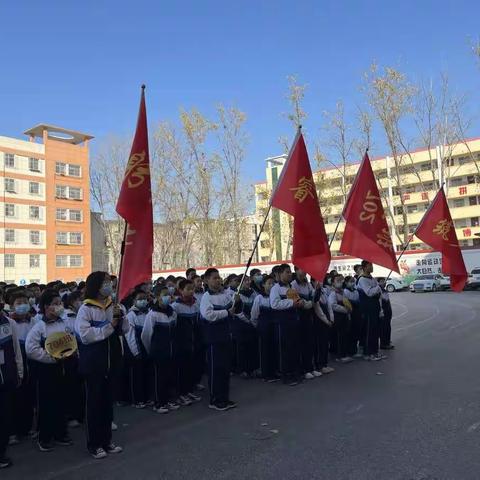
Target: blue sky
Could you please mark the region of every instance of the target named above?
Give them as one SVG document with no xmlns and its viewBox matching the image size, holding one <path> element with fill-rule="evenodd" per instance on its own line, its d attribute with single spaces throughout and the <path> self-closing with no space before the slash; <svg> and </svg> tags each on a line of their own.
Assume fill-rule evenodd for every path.
<svg viewBox="0 0 480 480">
<path fill-rule="evenodd" d="M 301 83 L 309 84 L 304 108 L 310 113 L 305 127 L 314 135 L 320 130 L 322 111 L 332 109 L 338 99 L 344 100 L 348 114 L 362 101 L 360 90 L 361 77 L 373 60 L 383 64 L 400 66 L 413 80 L 434 78 L 442 71 L 447 72 L 455 90 L 469 94 L 471 112 L 476 114 L 479 103 L 480 69 L 470 52 L 469 41 L 479 37 L 480 2 L 473 0 L 407 0 L 396 2 L 387 0 L 229 1 L 87 0 L 80 2 L 53 0 L 46 2 L 26 0 L 0 2 L 2 37 L 0 45 L 0 134 L 19 137 L 24 130 L 42 121 L 91 133 L 96 137 L 93 152 L 108 134 L 128 135 L 133 129 L 138 106 L 139 84 L 147 83 L 149 124 L 176 117 L 180 108 L 195 107 L 210 115 L 216 103 L 234 104 L 247 113 L 250 140 L 245 167 L 248 178 L 254 181 L 264 179 L 264 157 L 282 152 L 277 139 L 282 135 L 295 135 L 282 113 L 288 109 L 286 102 L 287 75 L 296 74 Z M 380 138 L 373 156 L 386 153 Z M 480 124 L 477 118 L 470 134 L 480 136 Z"/>
</svg>

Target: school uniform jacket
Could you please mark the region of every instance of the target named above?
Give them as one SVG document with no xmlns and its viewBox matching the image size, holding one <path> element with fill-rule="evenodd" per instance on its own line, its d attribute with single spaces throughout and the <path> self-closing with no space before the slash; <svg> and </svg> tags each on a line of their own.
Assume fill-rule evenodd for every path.
<svg viewBox="0 0 480 480">
<path fill-rule="evenodd" d="M 273 285 L 270 294 L 270 304 L 273 311 L 273 320 L 277 323 L 281 321 L 291 321 L 293 322 L 298 321 L 298 316 L 292 299 L 288 299 L 286 295 L 290 287 L 288 284 L 283 284 L 277 283 Z"/>
<path fill-rule="evenodd" d="M 260 295 L 260 294 L 255 297 L 251 311 L 250 322 L 261 331 L 265 330 L 271 322 L 272 318 L 272 309 L 270 303 L 270 299 L 269 295 Z"/>
<path fill-rule="evenodd" d="M 222 342 L 228 342 L 230 339 L 229 318 L 229 314 L 228 310 L 232 308 L 233 304 L 233 295 L 236 293 L 228 289 L 217 292 L 208 291 L 204 293 L 200 306 L 200 311 L 203 328 L 204 339 L 207 344 Z"/>
<path fill-rule="evenodd" d="M 333 316 L 338 315 L 348 315 L 349 313 L 343 304 L 343 290 L 339 292 L 334 289 L 329 295 L 328 300 L 329 307 L 333 313 Z"/>
<path fill-rule="evenodd" d="M 119 336 L 121 333 L 126 334 L 129 330 L 129 326 L 125 315 L 121 318 L 116 329 L 112 326 L 113 314 L 113 302 L 109 299 L 105 305 L 94 300 L 87 299 L 78 311 L 75 323 L 75 332 L 77 336 L 80 357 L 79 360 L 79 372 L 85 375 L 95 374 L 102 375 L 107 375 L 114 369 L 118 368 L 120 360 L 117 356 L 121 354 L 121 348 Z"/>
<path fill-rule="evenodd" d="M 0 391 L 7 389 L 12 389 L 16 387 L 18 378 L 23 379 L 23 364 L 22 355 L 18 339 L 14 321 L 10 320 L 2 313 L 0 316 Z"/>
<path fill-rule="evenodd" d="M 168 305 L 164 310 L 160 311 L 156 310 L 150 310 L 146 316 L 141 335 L 141 339 L 147 353 L 154 360 L 159 360 L 174 359 L 176 355 L 176 347 L 175 328 L 177 316 L 176 312 Z"/>
<path fill-rule="evenodd" d="M 29 362 L 27 362 L 27 357 L 25 349 L 25 344 L 28 334 L 32 328 L 34 324 L 33 320 L 29 317 L 24 318 L 26 319 L 21 320 L 17 320 L 10 318 L 13 322 L 19 343 L 22 355 L 24 371 L 24 377 L 28 378 L 29 370 Z"/>
<path fill-rule="evenodd" d="M 360 302 L 363 308 L 370 313 L 379 314 L 381 306 L 380 307 L 381 288 L 378 284 L 377 280 L 373 277 L 361 276 L 358 280 L 357 285 L 357 289 L 359 293 L 360 298 Z"/>
<path fill-rule="evenodd" d="M 127 315 L 126 319 L 129 325 L 129 331 L 125 335 L 125 339 L 130 353 L 135 357 L 142 356 L 146 353 L 141 339 L 141 335 L 149 309 L 148 308 L 140 309 L 134 306 L 133 305 Z"/>
<path fill-rule="evenodd" d="M 171 306 L 177 315 L 176 329 L 178 350 L 183 353 L 194 353 L 196 343 L 195 338 L 196 329 L 199 319 L 200 305 L 196 300 L 191 304 L 187 304 L 180 298 Z"/>
</svg>

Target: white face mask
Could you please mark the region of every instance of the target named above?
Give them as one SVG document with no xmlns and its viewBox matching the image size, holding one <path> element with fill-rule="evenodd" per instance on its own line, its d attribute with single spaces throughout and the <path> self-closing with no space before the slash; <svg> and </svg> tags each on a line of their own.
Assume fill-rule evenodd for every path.
<svg viewBox="0 0 480 480">
<path fill-rule="evenodd" d="M 54 309 L 54 312 L 57 317 L 61 317 L 62 316 L 64 312 L 64 308 L 63 305 L 56 305 Z"/>
</svg>

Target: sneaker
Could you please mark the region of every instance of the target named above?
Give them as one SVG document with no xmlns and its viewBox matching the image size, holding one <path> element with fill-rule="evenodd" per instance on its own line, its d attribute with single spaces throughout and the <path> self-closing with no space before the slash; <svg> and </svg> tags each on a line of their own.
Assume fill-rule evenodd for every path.
<svg viewBox="0 0 480 480">
<path fill-rule="evenodd" d="M 268 383 L 274 383 L 279 381 L 281 379 L 277 377 L 272 377 L 264 379 L 265 382 Z"/>
<path fill-rule="evenodd" d="M 196 385 L 196 390 L 201 391 L 205 390 L 206 387 L 203 385 L 199 383 L 199 384 Z"/>
<path fill-rule="evenodd" d="M 188 406 L 192 405 L 193 402 L 192 401 L 187 395 L 181 395 L 178 400 L 178 403 L 182 406 Z"/>
<path fill-rule="evenodd" d="M 359 352 L 359 353 L 354 354 L 353 357 L 353 358 L 358 359 L 362 358 L 363 356 L 363 354 Z"/>
<path fill-rule="evenodd" d="M 50 452 L 54 450 L 54 446 L 53 443 L 47 442 L 42 442 L 38 441 L 37 443 L 38 447 L 41 452 Z"/>
<path fill-rule="evenodd" d="M 80 422 L 74 419 L 70 420 L 69 420 L 67 424 L 69 428 L 78 428 L 80 426 Z"/>
<path fill-rule="evenodd" d="M 344 357 L 343 356 L 340 360 L 341 363 L 345 363 L 344 364 L 353 362 L 353 358 L 348 356 Z"/>
<path fill-rule="evenodd" d="M 153 407 L 155 404 L 156 403 L 152 400 L 150 400 L 145 403 L 146 407 Z"/>
<path fill-rule="evenodd" d="M 225 411 L 231 408 L 226 402 L 217 402 L 215 403 L 211 403 L 209 404 L 209 408 L 212 409 L 219 411 Z"/>
<path fill-rule="evenodd" d="M 375 355 L 377 356 L 375 357 L 377 357 L 381 360 L 385 360 L 388 359 L 388 356 L 384 354 L 379 353 Z"/>
<path fill-rule="evenodd" d="M 194 402 L 199 402 L 203 399 L 201 397 L 191 392 L 187 394 L 188 398 Z"/>
<path fill-rule="evenodd" d="M 64 437 L 60 439 L 55 439 L 55 441 L 54 441 L 56 445 L 65 446 L 69 446 L 73 445 L 73 442 L 71 438 L 67 436 Z"/>
<path fill-rule="evenodd" d="M 227 402 L 228 409 L 232 409 L 237 407 L 237 403 L 233 401 L 227 401 L 226 404 Z"/>
<path fill-rule="evenodd" d="M 311 373 L 315 376 L 313 377 L 321 377 L 323 375 L 322 372 L 315 370 Z"/>
<path fill-rule="evenodd" d="M 304 376 L 304 377 L 306 380 L 310 380 L 315 378 L 313 374 L 309 372 L 307 372 Z"/>
<path fill-rule="evenodd" d="M 335 371 L 336 370 L 332 367 L 326 366 L 328 367 L 323 367 L 321 370 L 322 374 L 329 374 Z"/>
<path fill-rule="evenodd" d="M 17 435 L 11 435 L 8 440 L 8 445 L 11 446 L 16 445 L 20 443 L 20 441 Z"/>
<path fill-rule="evenodd" d="M 363 357 L 368 361 L 377 361 L 381 360 L 381 357 L 376 355 L 369 355 L 371 356 Z"/>
<path fill-rule="evenodd" d="M 170 412 L 170 411 L 167 405 L 163 405 L 165 406 L 155 407 L 153 407 L 153 411 L 160 414 L 166 414 Z"/>
<path fill-rule="evenodd" d="M 111 426 L 111 430 L 113 431 L 117 431 L 118 429 L 118 425 L 116 423 L 112 422 Z"/>
<path fill-rule="evenodd" d="M 12 466 L 12 462 L 10 458 L 3 456 L 4 457 L 0 457 L 0 469 L 4 468 L 8 468 L 8 467 Z"/>
<path fill-rule="evenodd" d="M 134 408 L 139 409 L 143 409 L 147 406 L 146 403 L 142 402 L 137 402 L 139 403 L 134 404 Z"/>
<path fill-rule="evenodd" d="M 117 454 L 122 452 L 123 450 L 124 449 L 120 446 L 113 444 L 115 443 L 111 443 L 103 450 L 107 452 L 105 453 L 112 454 Z"/>
<path fill-rule="evenodd" d="M 103 459 L 107 457 L 107 454 L 103 448 L 98 448 L 90 452 L 92 457 L 95 459 Z"/>
<path fill-rule="evenodd" d="M 299 382 L 297 378 L 293 376 L 288 376 L 290 377 L 285 377 L 283 381 L 284 383 L 285 384 L 289 386 L 295 386 L 299 384 Z"/>
<path fill-rule="evenodd" d="M 180 405 L 176 402 L 172 401 L 167 403 L 167 406 L 170 411 L 174 411 L 179 409 L 180 407 Z"/>
</svg>

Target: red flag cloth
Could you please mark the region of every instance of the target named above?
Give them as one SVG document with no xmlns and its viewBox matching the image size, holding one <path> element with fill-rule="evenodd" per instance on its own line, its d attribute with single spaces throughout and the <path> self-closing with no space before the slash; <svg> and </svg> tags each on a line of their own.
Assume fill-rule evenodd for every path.
<svg viewBox="0 0 480 480">
<path fill-rule="evenodd" d="M 385 267 L 399 273 L 398 267 L 390 233 L 378 189 L 367 152 L 363 159 L 359 170 L 350 191 L 343 213 L 346 224 L 341 243 L 340 251 L 345 254 L 354 256 Z"/>
<path fill-rule="evenodd" d="M 137 284 L 151 280 L 152 274 L 153 237 L 153 219 L 148 140 L 147 122 L 144 89 L 142 93 L 136 130 L 130 155 L 116 208 L 117 213 L 125 219 L 127 227 L 122 265 L 119 274 L 119 289 L 118 300 L 124 299 Z"/>
<path fill-rule="evenodd" d="M 416 230 L 415 235 L 435 250 L 442 252 L 442 272 L 450 276 L 451 289 L 455 291 L 462 291 L 468 278 L 467 272 L 448 205 L 443 188 L 443 186 L 437 194 L 432 204 L 424 216 Z"/>
<path fill-rule="evenodd" d="M 306 272 L 317 279 L 323 279 L 328 269 L 331 258 L 328 242 L 321 213 L 311 168 L 303 136 L 299 133 L 294 142 L 271 201 L 272 206 L 282 210 L 294 217 L 293 249 L 292 262 Z"/>
</svg>

